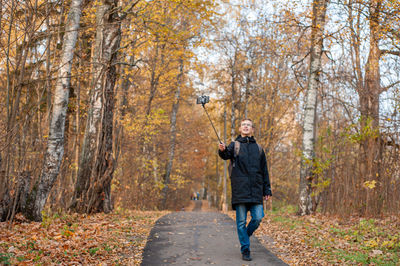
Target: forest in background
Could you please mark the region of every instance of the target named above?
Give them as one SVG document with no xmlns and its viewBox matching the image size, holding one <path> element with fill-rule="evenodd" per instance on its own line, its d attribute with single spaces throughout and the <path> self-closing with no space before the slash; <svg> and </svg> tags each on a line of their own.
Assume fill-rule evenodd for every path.
<svg viewBox="0 0 400 266">
<path fill-rule="evenodd" d="M 145 210 L 164 209 L 179 209 L 187 204 L 193 191 L 205 190 L 208 197 L 218 208 L 222 208 L 224 165 L 217 155 L 217 139 L 200 105 L 196 105 L 196 97 L 203 94 L 211 95 L 211 101 L 206 107 L 221 137 L 224 130 L 224 111 L 226 115 L 228 140 L 237 135 L 238 122 L 245 117 L 251 118 L 255 125 L 255 136 L 267 154 L 275 204 L 299 204 L 300 193 L 306 193 L 307 214 L 316 211 L 343 216 L 355 214 L 372 215 L 398 214 L 400 208 L 399 130 L 400 122 L 399 19 L 400 1 L 393 0 L 299 1 L 286 2 L 261 0 L 245 1 L 177 0 L 112 0 L 90 1 L 74 0 L 40 1 L 0 0 L 1 79 L 0 144 L 0 215 L 2 220 L 10 220 L 19 211 L 31 220 L 41 220 L 42 209 L 84 213 L 109 212 L 116 207 Z M 312 150 L 305 152 L 305 122 L 310 122 Z M 309 121 L 306 110 L 316 115 Z M 320 67 L 312 68 L 319 57 Z"/>
</svg>

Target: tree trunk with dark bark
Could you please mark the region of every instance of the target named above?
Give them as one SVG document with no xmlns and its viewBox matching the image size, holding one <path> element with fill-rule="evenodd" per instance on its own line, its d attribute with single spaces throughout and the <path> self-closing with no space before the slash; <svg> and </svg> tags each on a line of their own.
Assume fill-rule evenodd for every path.
<svg viewBox="0 0 400 266">
<path fill-rule="evenodd" d="M 236 133 L 235 135 L 236 130 L 235 126 L 236 118 L 236 91 L 237 73 L 237 69 L 238 51 L 236 48 L 235 52 L 230 71 L 231 71 L 231 99 L 232 103 L 231 108 L 231 140 L 234 141 L 236 137 Z"/>
<path fill-rule="evenodd" d="M 359 91 L 359 99 L 361 118 L 361 131 L 363 136 L 361 144 L 361 151 L 360 162 L 361 164 L 360 173 L 362 177 L 361 183 L 376 181 L 377 186 L 379 186 L 380 166 L 381 159 L 379 143 L 379 98 L 382 91 L 380 84 L 380 71 L 379 62 L 381 54 L 379 47 L 380 32 L 379 28 L 379 20 L 381 5 L 380 1 L 370 0 L 369 17 L 370 39 L 369 44 L 370 48 L 367 62 L 365 68 L 365 73 L 364 88 Z M 377 187 L 373 188 L 361 185 L 359 187 L 365 191 L 361 194 L 364 201 L 362 210 L 362 214 L 370 214 L 377 210 L 377 205 L 379 200 L 377 197 Z"/>
<path fill-rule="evenodd" d="M 172 109 L 170 125 L 170 143 L 168 157 L 168 161 L 166 166 L 166 170 L 164 178 L 164 186 L 162 192 L 163 195 L 162 200 L 162 209 L 166 209 L 167 207 L 168 194 L 169 190 L 170 177 L 174 158 L 176 141 L 176 120 L 179 107 L 180 93 L 182 84 L 183 74 L 183 59 L 180 59 L 179 73 L 177 79 L 177 87 L 175 92 L 175 96 L 174 103 Z"/>
<path fill-rule="evenodd" d="M 92 86 L 88 116 L 77 178 L 74 195 L 70 208 L 82 213 L 110 212 L 112 208 L 111 203 L 111 182 L 114 170 L 113 140 L 114 89 L 116 81 L 116 69 L 117 53 L 120 47 L 121 33 L 121 29 L 120 18 L 116 12 L 118 0 L 103 0 L 96 14 L 97 30 L 94 51 L 94 61 Z"/>
</svg>

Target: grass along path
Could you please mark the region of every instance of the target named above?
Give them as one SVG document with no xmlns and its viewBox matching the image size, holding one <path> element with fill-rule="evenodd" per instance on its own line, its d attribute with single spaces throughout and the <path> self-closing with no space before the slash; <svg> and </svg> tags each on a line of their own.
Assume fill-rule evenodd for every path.
<svg viewBox="0 0 400 266">
<path fill-rule="evenodd" d="M 320 214 L 303 217 L 295 216 L 295 207 L 289 206 L 278 210 L 266 211 L 265 217 L 256 233 L 256 237 L 270 250 L 288 264 L 295 265 L 400 265 L 400 217 L 394 216 L 383 219 L 348 218 L 342 219 L 320 215 Z M 230 217 L 235 218 L 235 212 L 230 212 Z"/>
<path fill-rule="evenodd" d="M 65 265 L 139 265 L 142 259 L 142 252 L 146 243 L 147 237 L 156 220 L 167 212 L 124 211 L 116 211 L 111 214 L 80 215 L 76 214 L 66 215 L 54 214 L 50 216 L 44 216 L 43 222 L 28 222 L 20 220 L 13 223 L 12 229 L 8 229 L 8 223 L 0 223 L 0 264 L 25 265 L 50 265 L 54 264 Z"/>
</svg>

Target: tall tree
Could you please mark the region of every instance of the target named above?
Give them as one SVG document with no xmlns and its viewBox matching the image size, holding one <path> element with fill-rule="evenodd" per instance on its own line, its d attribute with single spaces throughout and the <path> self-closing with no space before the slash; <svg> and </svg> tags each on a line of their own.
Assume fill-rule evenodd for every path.
<svg viewBox="0 0 400 266">
<path fill-rule="evenodd" d="M 64 149 L 64 137 L 66 113 L 68 106 L 71 77 L 71 71 L 75 48 L 78 35 L 79 25 L 82 9 L 81 11 L 82 0 L 72 0 L 65 29 L 64 41 L 62 51 L 54 97 L 53 106 L 50 123 L 49 133 L 46 153 L 42 171 L 39 179 L 35 184 L 27 199 L 24 213 L 27 218 L 36 221 L 42 221 L 42 216 L 41 212 L 43 209 L 51 189 L 59 173 L 61 161 L 63 157 Z"/>
<path fill-rule="evenodd" d="M 118 0 L 103 0 L 97 10 L 96 15 L 96 26 L 97 26 L 93 56 L 94 64 L 92 74 L 92 86 L 89 109 L 81 156 L 80 155 L 79 169 L 75 187 L 74 195 L 71 207 L 77 211 L 89 213 L 105 211 L 106 213 L 111 211 L 111 182 L 114 170 L 113 145 L 113 123 L 114 101 L 114 89 L 117 77 L 116 69 L 117 53 L 120 47 L 121 33 L 121 27 L 120 18 L 117 12 Z"/>
<path fill-rule="evenodd" d="M 312 209 L 311 192 L 311 187 L 313 175 L 313 162 L 315 154 L 315 138 L 316 120 L 317 98 L 318 89 L 320 85 L 320 75 L 322 70 L 321 63 L 321 58 L 323 50 L 323 36 L 324 32 L 326 11 L 329 0 L 313 0 L 313 5 L 310 60 L 307 92 L 305 100 L 304 118 L 303 125 L 302 152 L 299 190 L 299 215 L 309 215 Z"/>
<path fill-rule="evenodd" d="M 378 198 L 379 194 L 379 190 L 382 183 L 382 177 L 383 172 L 381 167 L 383 151 L 380 128 L 380 96 L 381 94 L 399 83 L 399 80 L 387 86 L 381 86 L 381 73 L 380 62 L 384 55 L 389 54 L 396 56 L 400 55 L 398 48 L 395 44 L 393 50 L 387 44 L 388 49 L 383 49 L 379 47 L 381 41 L 395 31 L 393 24 L 389 22 L 398 19 L 398 5 L 397 1 L 390 3 L 378 0 L 369 0 L 358 2 L 349 1 L 349 10 L 352 11 L 354 4 L 358 6 L 357 21 L 355 27 L 351 24 L 352 28 L 352 37 L 351 48 L 353 49 L 355 57 L 356 89 L 359 97 L 360 125 L 360 142 L 361 146 L 359 158 L 360 166 L 360 180 L 362 184 L 358 193 L 360 199 L 359 204 L 362 214 L 369 214 L 376 213 L 381 211 L 380 205 L 383 201 Z M 364 11 L 363 6 L 367 7 L 365 14 L 367 14 L 369 40 L 368 45 L 369 49 L 366 63 L 364 68 L 361 68 L 360 48 L 361 44 L 360 27 L 360 14 Z M 352 22 L 352 15 L 350 11 L 350 21 Z M 397 40 L 400 36 L 396 33 Z M 391 42 L 396 42 L 394 37 Z M 363 76 L 362 69 L 365 71 Z"/>
<path fill-rule="evenodd" d="M 235 132 L 236 132 L 236 128 L 235 123 L 237 118 L 236 117 L 236 109 L 237 95 L 236 97 L 237 92 L 236 90 L 238 79 L 238 67 L 239 47 L 236 46 L 234 49 L 235 49 L 233 57 L 233 58 L 228 59 L 230 60 L 229 70 L 230 72 L 231 84 L 231 139 L 233 142 L 236 137 Z"/>
<path fill-rule="evenodd" d="M 172 169 L 175 151 L 176 141 L 176 123 L 177 115 L 179 107 L 180 94 L 183 81 L 183 74 L 184 76 L 183 70 L 184 66 L 183 63 L 183 59 L 179 59 L 179 73 L 177 77 L 177 84 L 175 92 L 175 97 L 172 109 L 171 117 L 170 122 L 170 140 L 168 156 L 168 161 L 166 165 L 166 170 L 164 178 L 164 186 L 163 191 L 162 205 L 163 209 L 166 209 L 167 205 L 170 177 Z"/>
<path fill-rule="evenodd" d="M 379 150 L 379 97 L 382 92 L 380 81 L 380 69 L 379 64 L 381 53 L 379 48 L 380 32 L 380 21 L 382 1 L 374 0 L 370 0 L 369 5 L 369 51 L 368 58 L 365 67 L 365 73 L 364 86 L 358 91 L 361 117 L 361 127 L 365 137 L 361 144 L 362 148 L 362 152 L 360 160 L 361 164 L 360 174 L 363 178 L 362 182 L 371 182 L 374 180 L 379 179 L 380 171 L 379 167 L 381 159 L 381 155 Z M 377 199 L 370 194 L 375 193 L 370 189 L 366 188 L 366 193 L 361 193 L 366 196 L 365 212 L 369 212 L 374 203 Z"/>
</svg>

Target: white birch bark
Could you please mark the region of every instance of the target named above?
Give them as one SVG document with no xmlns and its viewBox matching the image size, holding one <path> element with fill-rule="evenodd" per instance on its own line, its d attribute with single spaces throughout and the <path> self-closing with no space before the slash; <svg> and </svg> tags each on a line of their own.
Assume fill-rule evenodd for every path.
<svg viewBox="0 0 400 266">
<path fill-rule="evenodd" d="M 89 105 L 82 149 L 79 161 L 78 173 L 75 188 L 73 201 L 71 207 L 74 208 L 80 203 L 77 201 L 82 201 L 82 193 L 88 190 L 90 183 L 90 178 L 93 167 L 94 159 L 96 148 L 99 129 L 99 124 L 101 119 L 103 88 L 102 69 L 103 69 L 100 56 L 101 56 L 102 44 L 104 28 L 104 16 L 106 12 L 106 7 L 103 5 L 98 8 L 96 15 L 96 36 L 93 51 L 93 62 L 91 87 L 89 99 Z"/>
<path fill-rule="evenodd" d="M 111 186 L 111 181 L 114 169 L 113 144 L 113 121 L 114 99 L 114 89 L 116 81 L 116 70 L 117 52 L 120 46 L 121 32 L 121 28 L 120 19 L 117 12 L 116 13 L 118 0 L 103 0 L 101 6 L 97 9 L 96 20 L 97 28 L 94 52 L 94 63 L 92 87 L 89 110 L 80 162 L 80 167 L 78 174 L 74 197 L 71 207 L 80 212 L 90 213 L 103 211 L 106 212 L 111 212 L 111 200 L 110 196 Z"/>
<path fill-rule="evenodd" d="M 121 35 L 121 25 L 119 16 L 116 12 L 118 0 L 107 0 L 103 2 L 107 7 L 107 11 L 105 15 L 106 26 L 104 30 L 103 43 L 101 55 L 104 69 L 103 78 L 103 87 L 102 110 L 98 142 L 99 148 L 96 149 L 95 162 L 95 168 L 92 172 L 91 181 L 91 190 L 88 191 L 89 197 L 89 202 L 87 206 L 87 212 L 103 212 L 108 213 L 112 210 L 111 199 L 111 183 L 115 166 L 115 160 L 113 150 L 114 101 L 114 90 L 117 79 L 117 73 L 116 64 L 118 51 L 120 47 Z"/>
<path fill-rule="evenodd" d="M 319 77 L 322 69 L 321 66 L 321 59 L 323 44 L 323 34 L 325 23 L 325 17 L 328 0 L 313 0 L 313 24 L 312 31 L 310 69 L 304 113 L 302 149 L 299 190 L 299 215 L 305 215 L 310 214 L 312 210 L 311 189 L 313 160 L 315 155 L 315 141 L 316 119 L 317 97 L 318 90 L 320 83 Z"/>
<path fill-rule="evenodd" d="M 41 213 L 47 200 L 48 196 L 55 181 L 59 173 L 60 165 L 63 157 L 64 149 L 64 137 L 66 113 L 68 106 L 71 75 L 71 71 L 75 47 L 78 35 L 79 25 L 81 14 L 81 8 L 82 0 L 72 0 L 71 5 L 66 24 L 62 52 L 54 96 L 53 108 L 51 116 L 48 140 L 44 163 L 40 178 L 31 192 L 27 201 L 27 206 L 24 212 L 27 218 L 36 221 L 41 221 L 42 217 Z"/>
</svg>

